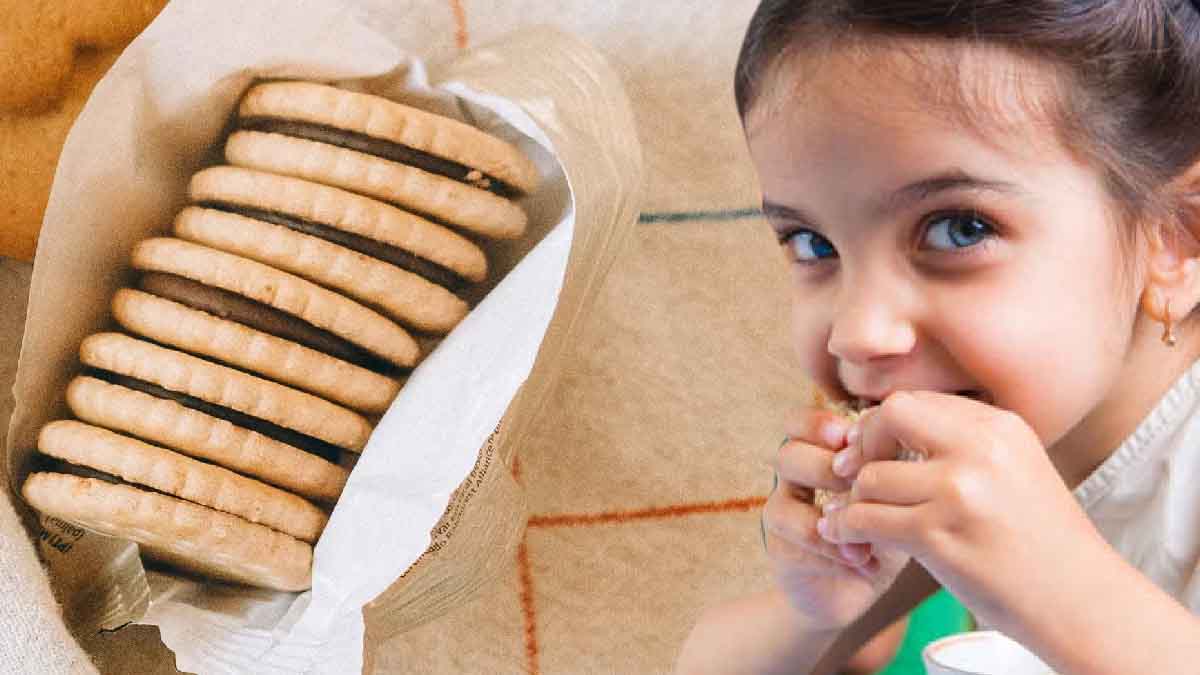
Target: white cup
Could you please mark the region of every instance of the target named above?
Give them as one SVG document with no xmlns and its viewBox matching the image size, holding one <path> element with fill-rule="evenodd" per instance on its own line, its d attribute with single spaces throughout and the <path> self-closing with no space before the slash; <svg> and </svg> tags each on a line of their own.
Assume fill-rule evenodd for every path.
<svg viewBox="0 0 1200 675">
<path fill-rule="evenodd" d="M 1054 675 L 1054 671 L 1047 666 L 1035 655 L 1017 642 L 997 631 L 975 631 L 946 637 L 929 644 L 923 649 L 922 654 L 928 675 Z"/>
</svg>

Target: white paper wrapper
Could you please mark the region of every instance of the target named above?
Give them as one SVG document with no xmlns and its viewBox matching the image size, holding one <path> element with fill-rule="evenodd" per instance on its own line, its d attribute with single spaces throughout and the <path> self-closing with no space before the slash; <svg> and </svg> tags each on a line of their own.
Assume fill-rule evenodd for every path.
<svg viewBox="0 0 1200 675">
<path fill-rule="evenodd" d="M 581 172 L 611 191 L 613 205 L 588 210 L 599 223 L 584 243 L 576 239 L 576 199 L 551 136 L 562 138 L 566 127 L 600 142 L 606 125 L 632 137 L 632 119 L 616 81 L 576 45 L 552 65 L 531 63 L 531 72 L 594 83 L 606 100 L 587 121 L 561 119 L 553 95 L 528 97 L 522 105 L 453 80 L 430 86 L 418 45 L 398 45 L 366 25 L 353 5 L 342 2 L 175 0 L 127 50 L 96 89 L 67 140 L 48 207 L 32 280 L 30 309 L 15 391 L 18 400 L 7 447 L 10 476 L 23 481 L 38 429 L 49 420 L 69 416 L 61 393 L 78 368 L 75 353 L 82 336 L 109 327 L 108 298 L 132 279 L 127 252 L 139 239 L 162 233 L 186 200 L 186 182 L 197 169 L 220 161 L 218 142 L 241 93 L 256 78 L 299 78 L 325 81 L 399 100 L 463 119 L 514 142 L 536 161 L 544 184 L 523 202 L 531 223 L 526 239 L 489 248 L 490 280 L 467 296 L 478 305 L 415 371 L 372 435 L 315 550 L 312 591 L 297 595 L 203 582 L 156 570 L 144 575 L 133 546 L 50 520 L 43 523 L 43 550 L 77 625 L 112 627 L 131 621 L 158 625 L 181 670 L 204 673 L 358 672 L 364 660 L 364 607 L 373 601 L 390 617 L 396 608 L 378 599 L 424 554 L 436 557 L 443 541 L 431 546 L 431 529 L 448 538 L 462 514 L 446 512 L 453 493 L 464 505 L 483 484 L 504 436 L 493 435 L 537 362 L 541 373 L 554 366 L 537 361 L 553 317 L 557 342 L 570 334 L 636 215 L 636 194 L 640 186 L 640 153 L 626 149 Z M 562 288 L 569 262 L 600 251 L 603 259 L 575 277 L 569 293 Z M 463 69 L 468 79 L 498 55 L 484 49 Z M 543 45 L 534 40 L 514 49 L 536 61 L 557 38 Z M 528 396 L 545 399 L 552 378 L 541 377 Z M 385 634 L 412 624 L 412 617 L 390 621 Z M 572 297 L 565 316 L 560 294 Z"/>
</svg>

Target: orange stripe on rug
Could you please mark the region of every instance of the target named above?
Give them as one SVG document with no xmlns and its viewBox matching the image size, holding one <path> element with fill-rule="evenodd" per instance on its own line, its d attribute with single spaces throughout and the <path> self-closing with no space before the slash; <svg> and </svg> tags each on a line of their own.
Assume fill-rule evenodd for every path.
<svg viewBox="0 0 1200 675">
<path fill-rule="evenodd" d="M 681 517 L 690 515 L 747 511 L 762 507 L 766 502 L 766 497 L 754 497 L 714 502 L 674 505 L 637 510 L 591 513 L 531 516 L 528 521 L 528 526 L 532 528 L 560 527 L 565 526 L 571 527 L 604 524 L 623 523 L 632 521 Z"/>
<path fill-rule="evenodd" d="M 461 0 L 450 0 L 450 4 L 453 12 L 456 26 L 456 30 L 455 34 L 457 47 L 461 50 L 465 50 L 469 44 L 469 37 L 466 12 Z"/>
<path fill-rule="evenodd" d="M 536 628 L 536 613 L 534 601 L 533 582 L 533 577 L 528 555 L 527 540 L 523 539 L 517 553 L 517 559 L 520 588 L 520 601 L 524 623 L 524 636 L 526 657 L 527 661 L 526 670 L 528 675 L 539 675 L 540 670 L 539 661 L 539 651 Z"/>
</svg>

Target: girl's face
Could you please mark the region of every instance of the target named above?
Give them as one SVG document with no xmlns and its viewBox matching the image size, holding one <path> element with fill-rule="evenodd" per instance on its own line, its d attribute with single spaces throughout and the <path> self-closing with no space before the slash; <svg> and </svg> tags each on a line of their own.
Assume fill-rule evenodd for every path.
<svg viewBox="0 0 1200 675">
<path fill-rule="evenodd" d="M 802 365 L 817 384 L 833 394 L 878 399 L 898 389 L 981 392 L 985 402 L 1018 413 L 1038 434 L 1069 486 L 1080 482 L 1129 435 L 1193 357 L 1160 345 L 1161 326 L 1136 310 L 1142 282 L 1138 271 L 1126 289 L 1117 280 L 1123 261 L 1116 226 L 1100 174 L 1065 149 L 1036 103 L 1053 95 L 1050 73 L 996 49 L 958 52 L 953 56 L 973 124 L 938 101 L 937 85 L 926 60 L 882 46 L 876 50 L 838 52 L 778 66 L 775 91 L 764 92 L 746 119 L 749 148 L 760 177 L 765 213 L 792 268 L 793 337 Z M 945 47 L 926 47 L 928 56 Z"/>
</svg>

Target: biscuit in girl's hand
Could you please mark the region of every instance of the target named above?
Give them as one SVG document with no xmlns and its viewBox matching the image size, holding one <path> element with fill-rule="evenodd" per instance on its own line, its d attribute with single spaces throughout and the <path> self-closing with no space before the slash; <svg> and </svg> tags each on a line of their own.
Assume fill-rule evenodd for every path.
<svg viewBox="0 0 1200 675">
<path fill-rule="evenodd" d="M 835 412 L 851 421 L 857 420 L 862 415 L 861 402 L 837 401 L 825 400 L 820 403 L 820 407 Z M 832 491 L 820 488 L 815 488 L 813 503 L 817 509 L 822 509 L 824 505 L 833 499 L 838 494 Z"/>
<path fill-rule="evenodd" d="M 853 401 L 833 401 L 825 400 L 819 403 L 820 407 L 833 411 L 853 422 L 859 419 L 865 411 L 865 402 L 861 400 Z M 839 494 L 832 491 L 818 488 L 814 490 L 814 505 L 819 509 Z M 906 449 L 902 449 L 897 458 L 902 461 L 920 461 L 924 458 L 920 453 Z"/>
</svg>

